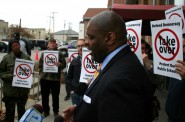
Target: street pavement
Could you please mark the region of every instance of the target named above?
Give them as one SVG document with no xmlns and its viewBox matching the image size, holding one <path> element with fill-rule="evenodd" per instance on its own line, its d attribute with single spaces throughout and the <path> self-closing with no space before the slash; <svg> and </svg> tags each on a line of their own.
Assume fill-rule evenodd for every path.
<svg viewBox="0 0 185 122">
<path fill-rule="evenodd" d="M 64 100 L 64 99 L 66 95 L 65 88 L 65 84 L 61 84 L 61 90 L 59 100 L 59 107 L 60 105 L 59 110 L 59 114 L 61 114 L 63 109 L 64 109 L 68 106 L 72 105 L 71 99 L 70 99 L 67 101 Z M 51 94 L 49 99 L 50 109 L 50 115 L 45 118 L 44 118 L 43 122 L 54 122 L 54 114 L 52 110 L 52 99 Z M 38 101 L 35 103 L 41 104 L 41 100 L 39 101 Z"/>
<path fill-rule="evenodd" d="M 59 99 L 59 114 L 61 114 L 63 109 L 64 109 L 68 106 L 72 105 L 71 99 L 70 99 L 67 101 L 64 100 L 64 99 L 66 95 L 65 88 L 65 84 L 61 84 L 61 89 Z M 50 111 L 50 115 L 45 118 L 44 118 L 43 122 L 53 122 L 54 120 L 54 114 L 52 110 L 53 109 L 52 106 L 52 96 L 50 95 L 49 99 Z M 31 107 L 31 106 L 35 104 L 39 104 L 42 105 L 41 100 L 41 96 L 38 98 L 40 98 L 39 100 L 29 99 L 28 100 L 26 106 L 27 109 Z M 15 122 L 18 122 L 17 115 L 17 111 L 16 113 Z"/>
<path fill-rule="evenodd" d="M 160 101 L 160 105 L 161 109 L 159 113 L 159 117 L 158 120 L 154 121 L 155 122 L 167 122 L 167 119 L 168 117 L 165 111 L 165 106 L 167 95 L 167 91 L 162 87 L 162 83 L 161 86 L 160 86 L 156 89 L 155 96 L 157 96 L 158 100 Z"/>
<path fill-rule="evenodd" d="M 166 90 L 165 91 L 162 87 L 158 87 L 155 94 L 158 98 L 160 102 L 161 106 L 161 110 L 160 111 L 158 120 L 153 121 L 155 122 L 167 122 L 167 116 L 165 112 L 165 105 L 167 93 Z M 62 113 L 62 110 L 68 106 L 73 104 L 71 104 L 71 99 L 67 101 L 64 101 L 64 99 L 66 95 L 65 88 L 65 84 L 61 84 L 60 100 L 60 112 L 58 113 Z M 51 94 L 50 96 L 50 110 L 51 108 L 50 113 L 50 115 L 48 117 L 44 118 L 43 122 L 53 122 L 54 120 L 54 116 L 52 110 L 52 105 Z M 37 101 L 35 102 L 41 104 L 41 101 Z"/>
</svg>

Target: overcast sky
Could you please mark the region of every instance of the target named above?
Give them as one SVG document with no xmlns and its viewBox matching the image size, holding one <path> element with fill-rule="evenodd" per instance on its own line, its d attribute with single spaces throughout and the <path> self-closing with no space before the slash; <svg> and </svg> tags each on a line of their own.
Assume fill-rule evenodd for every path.
<svg viewBox="0 0 185 122">
<path fill-rule="evenodd" d="M 21 17 L 22 23 L 22 27 L 35 28 L 46 28 L 47 31 L 49 28 L 53 29 L 53 21 L 54 20 L 50 19 L 52 15 L 53 16 L 52 12 L 57 12 L 54 14 L 55 22 L 55 29 L 54 27 L 55 32 L 59 31 L 64 29 L 64 20 L 66 24 L 65 29 L 69 29 L 69 22 L 71 23 L 72 29 L 78 32 L 79 30 L 79 22 L 82 21 L 83 16 L 88 8 L 107 8 L 107 6 L 108 0 L 1 0 L 0 7 L 0 19 L 10 23 L 9 24 L 9 25 L 14 24 L 19 24 L 19 21 Z"/>
</svg>

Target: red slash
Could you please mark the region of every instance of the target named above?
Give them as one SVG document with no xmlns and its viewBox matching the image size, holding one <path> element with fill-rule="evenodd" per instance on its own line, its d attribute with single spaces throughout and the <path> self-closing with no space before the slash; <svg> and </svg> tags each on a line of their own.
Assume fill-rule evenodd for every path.
<svg viewBox="0 0 185 122">
<path fill-rule="evenodd" d="M 87 61 L 88 59 L 93 68 L 97 70 L 96 66 L 95 66 L 91 60 L 87 57 Z"/>
<path fill-rule="evenodd" d="M 53 63 L 56 63 L 47 55 L 46 57 Z"/>
<path fill-rule="evenodd" d="M 171 54 L 172 53 L 174 56 L 174 53 L 165 41 L 165 40 L 160 34 L 159 37 L 163 42 L 169 50 Z"/>
<path fill-rule="evenodd" d="M 131 47 L 132 48 L 135 50 L 136 49 L 132 44 L 132 42 L 131 44 L 129 39 L 128 43 Z"/>
<path fill-rule="evenodd" d="M 27 76 L 30 74 L 26 73 L 26 72 L 20 65 L 19 67 L 26 75 Z"/>
</svg>

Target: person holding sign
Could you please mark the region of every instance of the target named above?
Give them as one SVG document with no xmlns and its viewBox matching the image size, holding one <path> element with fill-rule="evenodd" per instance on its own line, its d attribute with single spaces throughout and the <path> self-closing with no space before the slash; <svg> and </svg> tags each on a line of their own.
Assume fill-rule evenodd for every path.
<svg viewBox="0 0 185 122">
<path fill-rule="evenodd" d="M 182 80 L 179 80 L 174 78 L 170 78 L 169 81 L 168 94 L 166 102 L 166 112 L 168 116 L 168 122 L 185 122 L 185 59 L 184 61 L 180 60 L 177 60 L 177 63 L 179 63 L 175 65 L 176 69 L 176 72 L 181 75 Z M 183 40 L 184 45 L 183 46 L 183 54 L 185 57 L 185 40 Z"/>
<path fill-rule="evenodd" d="M 158 86 L 163 83 L 162 82 L 162 80 L 163 82 L 165 77 L 157 74 L 154 74 L 153 67 L 153 58 L 152 49 L 150 45 L 144 40 L 142 38 L 141 43 L 141 47 L 142 53 L 143 63 L 148 75 L 151 82 L 152 82 L 153 90 L 153 94 L 154 94 L 157 87 Z"/>
<path fill-rule="evenodd" d="M 14 71 L 15 61 L 16 58 L 21 59 L 27 60 L 31 60 L 30 56 L 25 54 L 24 53 L 20 51 L 20 45 L 19 41 L 14 39 L 9 43 L 10 49 L 9 48 L 10 52 L 6 55 L 4 56 L 0 64 L 0 77 L 3 81 L 3 94 L 4 96 L 2 100 L 5 104 L 6 110 L 5 121 L 8 122 L 14 122 L 15 111 L 16 105 L 17 103 L 18 116 L 18 120 L 20 120 L 22 116 L 25 112 L 25 106 L 28 99 L 28 95 L 30 90 L 29 88 L 17 87 L 13 87 L 12 84 Z"/>
<path fill-rule="evenodd" d="M 50 114 L 49 99 L 49 95 L 51 92 L 52 96 L 53 104 L 53 109 L 54 115 L 58 115 L 59 109 L 59 103 L 60 85 L 61 72 L 66 66 L 66 62 L 64 57 L 62 53 L 59 50 L 58 55 L 58 61 L 54 62 L 52 61 L 55 61 L 49 58 L 51 57 L 48 57 L 48 60 L 54 64 L 53 68 L 55 66 L 59 67 L 57 72 L 45 72 L 43 71 L 44 67 L 43 65 L 44 63 L 44 53 L 41 54 L 41 57 L 39 61 L 39 72 L 41 79 L 40 78 L 41 88 L 42 104 L 44 112 L 44 116 L 46 117 Z M 56 51 L 57 49 L 56 40 L 54 39 L 50 39 L 48 42 L 48 50 L 46 51 Z M 52 69 L 52 66 L 51 67 Z"/>
<path fill-rule="evenodd" d="M 144 67 L 147 72 L 149 78 L 152 83 L 153 91 L 153 117 L 152 116 L 153 120 L 152 118 L 153 121 L 158 119 L 159 115 L 160 105 L 160 103 L 157 97 L 156 95 L 155 97 L 155 91 L 158 86 L 162 84 L 162 83 L 165 79 L 165 77 L 157 74 L 154 74 L 153 67 L 153 58 L 152 49 L 150 45 L 144 40 L 142 38 L 141 43 L 141 45 L 142 55 Z"/>
<path fill-rule="evenodd" d="M 85 83 L 81 83 L 79 82 L 80 78 L 81 70 L 82 63 L 81 65 L 82 55 L 82 48 L 85 47 L 86 47 L 85 40 L 83 39 L 78 39 L 77 44 L 78 57 L 77 58 L 73 58 L 73 59 L 70 64 L 69 67 L 66 79 L 66 83 L 70 84 L 71 86 L 71 88 L 74 93 L 71 94 L 72 102 L 72 104 L 78 105 L 82 98 L 81 90 L 79 90 L 83 87 L 85 87 L 84 89 L 86 90 L 87 86 Z"/>
<path fill-rule="evenodd" d="M 144 68 L 135 54 L 131 51 L 130 47 L 127 43 L 127 33 L 125 23 L 119 15 L 112 11 L 104 11 L 91 18 L 87 26 L 86 39 L 87 48 L 92 51 L 92 55 L 95 61 L 102 64 L 101 71 L 98 76 L 91 84 L 86 91 L 80 104 L 76 106 L 70 106 L 63 111 L 63 115 L 64 121 L 69 122 L 151 122 L 151 118 L 152 110 L 151 106 L 152 104 L 152 85 L 147 76 L 146 72 Z"/>
</svg>

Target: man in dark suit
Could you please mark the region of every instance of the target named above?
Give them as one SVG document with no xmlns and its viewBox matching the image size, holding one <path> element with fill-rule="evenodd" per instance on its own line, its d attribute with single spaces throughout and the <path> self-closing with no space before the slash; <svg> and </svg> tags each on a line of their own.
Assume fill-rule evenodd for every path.
<svg viewBox="0 0 185 122">
<path fill-rule="evenodd" d="M 86 47 L 85 40 L 83 39 L 78 39 L 77 42 L 77 48 L 78 54 L 77 58 L 74 58 L 71 62 L 69 66 L 69 67 L 66 79 L 66 83 L 71 86 L 73 93 L 71 94 L 72 102 L 73 105 L 78 105 L 82 98 L 82 94 L 80 94 L 80 92 L 79 88 L 83 86 L 85 86 L 85 90 L 87 86 L 86 83 L 79 82 L 80 78 L 81 70 L 82 51 L 82 48 L 85 47 Z"/>
<path fill-rule="evenodd" d="M 127 33 L 125 23 L 120 16 L 115 13 L 111 11 L 105 11 L 98 14 L 91 19 L 88 24 L 86 34 L 87 35 L 86 40 L 87 47 L 92 51 L 92 55 L 95 61 L 102 64 L 101 71 L 98 77 L 91 83 L 89 87 L 86 91 L 84 95 L 83 100 L 78 106 L 71 106 L 67 108 L 63 111 L 63 115 L 65 122 L 151 122 L 151 115 L 152 109 L 151 105 L 152 91 L 152 87 L 151 83 L 148 78 L 144 68 L 140 62 L 135 54 L 131 51 L 126 39 Z"/>
</svg>

